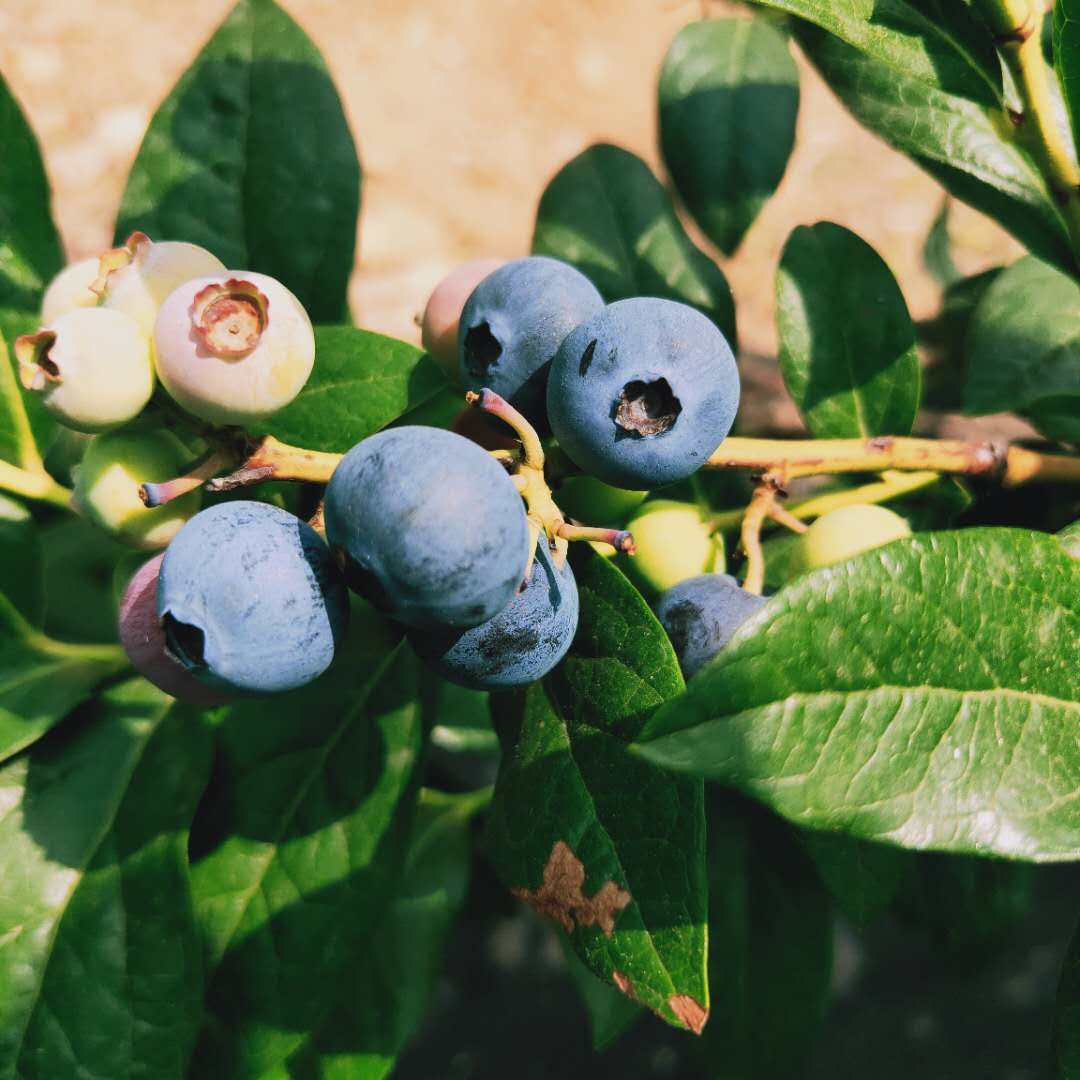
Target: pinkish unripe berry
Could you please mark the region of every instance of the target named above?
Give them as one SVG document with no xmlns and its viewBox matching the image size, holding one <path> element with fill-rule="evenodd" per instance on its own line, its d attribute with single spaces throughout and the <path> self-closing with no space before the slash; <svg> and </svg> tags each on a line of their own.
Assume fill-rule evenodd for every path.
<svg viewBox="0 0 1080 1080">
<path fill-rule="evenodd" d="M 422 343 L 424 348 L 452 382 L 459 382 L 458 335 L 459 320 L 465 303 L 476 286 L 492 272 L 505 264 L 506 260 L 493 257 L 485 257 L 466 262 L 453 269 L 434 289 L 424 310 L 422 321 Z"/>
<path fill-rule="evenodd" d="M 230 271 L 223 274 L 190 280 L 172 292 L 161 307 L 153 330 L 158 375 L 171 397 L 189 413 L 215 424 L 244 425 L 259 421 L 290 403 L 305 385 L 314 364 L 315 344 L 311 322 L 301 303 L 284 285 L 269 276 L 246 271 Z"/>
</svg>

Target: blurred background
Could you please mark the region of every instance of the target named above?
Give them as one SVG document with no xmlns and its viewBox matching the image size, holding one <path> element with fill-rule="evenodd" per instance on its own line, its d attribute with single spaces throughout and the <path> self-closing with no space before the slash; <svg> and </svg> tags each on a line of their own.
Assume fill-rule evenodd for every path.
<svg viewBox="0 0 1080 1080">
<path fill-rule="evenodd" d="M 537 201 L 547 181 L 566 161 L 597 139 L 620 143 L 657 167 L 655 89 L 661 59 L 677 30 L 704 13 L 731 14 L 737 5 L 690 0 L 455 0 L 451 4 L 422 0 L 288 0 L 286 6 L 324 52 L 358 142 L 364 171 L 359 258 L 350 294 L 356 318 L 364 327 L 418 341 L 414 318 L 434 285 L 456 262 L 487 253 L 512 257 L 528 253 Z M 52 183 L 57 217 L 70 258 L 95 254 L 109 245 L 122 185 L 152 112 L 231 5 L 231 0 L 181 4 L 165 0 L 5 0 L 0 7 L 0 66 L 38 131 Z M 736 295 L 742 350 L 770 356 L 776 351 L 772 314 L 773 276 L 783 242 L 795 225 L 827 219 L 850 227 L 876 248 L 894 270 L 916 320 L 933 315 L 940 292 L 921 264 L 921 245 L 941 205 L 940 188 L 913 165 L 856 124 L 802 60 L 802 94 L 797 143 L 786 176 L 733 259 L 719 258 Z M 949 223 L 958 268 L 966 274 L 1011 260 L 1021 249 L 998 228 L 974 212 L 956 204 Z M 716 255 L 694 229 L 696 241 Z"/>
</svg>

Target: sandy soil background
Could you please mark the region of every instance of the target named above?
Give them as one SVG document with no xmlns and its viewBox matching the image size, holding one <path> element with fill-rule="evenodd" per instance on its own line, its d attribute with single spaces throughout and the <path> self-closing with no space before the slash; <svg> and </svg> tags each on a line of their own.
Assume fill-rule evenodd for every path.
<svg viewBox="0 0 1080 1080">
<path fill-rule="evenodd" d="M 289 10 L 324 51 L 359 144 L 365 173 L 359 256 L 350 294 L 359 322 L 371 328 L 415 340 L 413 319 L 434 283 L 457 261 L 482 254 L 526 254 L 537 201 L 549 177 L 569 158 L 598 138 L 620 143 L 656 165 L 655 80 L 663 55 L 675 33 L 704 9 L 698 0 L 369 0 L 284 0 Z M 56 214 L 71 258 L 94 254 L 109 243 L 119 194 L 147 123 L 158 103 L 230 7 L 230 0 L 183 4 L 167 0 L 5 0 L 0 10 L 0 68 L 26 109 L 41 141 L 54 189 Z M 780 249 L 793 226 L 827 218 L 853 228 L 877 248 L 895 270 L 915 316 L 932 314 L 939 293 L 920 263 L 921 243 L 942 201 L 939 188 L 907 161 L 856 125 L 804 63 L 798 144 L 785 180 L 733 259 L 721 260 L 736 292 L 743 349 L 773 353 L 772 281 Z M 970 272 L 1014 257 L 1019 248 L 986 219 L 959 206 L 950 220 L 960 268 Z M 732 5 L 713 3 L 711 14 L 729 14 Z"/>
</svg>

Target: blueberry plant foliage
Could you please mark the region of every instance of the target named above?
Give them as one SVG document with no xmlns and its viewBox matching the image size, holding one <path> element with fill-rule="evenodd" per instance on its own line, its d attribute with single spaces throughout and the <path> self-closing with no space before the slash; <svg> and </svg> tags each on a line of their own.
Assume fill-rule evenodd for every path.
<svg viewBox="0 0 1080 1080">
<path fill-rule="evenodd" d="M 694 1036 L 708 1076 L 795 1077 L 829 1008 L 834 914 L 861 928 L 890 912 L 965 948 L 988 948 L 1008 937 L 1030 901 L 1032 864 L 1080 857 L 1080 0 L 910 0 L 760 0 L 735 17 L 696 20 L 674 38 L 657 79 L 658 138 L 668 182 L 625 148 L 591 145 L 552 177 L 539 202 L 531 251 L 576 267 L 608 304 L 650 296 L 696 308 L 735 345 L 736 303 L 722 269 L 780 183 L 795 143 L 801 62 L 812 64 L 855 118 L 1028 248 L 1017 263 L 965 280 L 949 256 L 947 211 L 936 222 L 925 251 L 945 288 L 940 319 L 916 326 L 887 263 L 855 233 L 832 222 L 794 223 L 774 278 L 780 372 L 809 437 L 736 427 L 693 476 L 658 493 L 697 507 L 713 525 L 742 588 L 768 597 L 688 683 L 647 588 L 634 586 L 625 521 L 565 522 L 556 505 L 574 463 L 526 424 L 492 450 L 529 506 L 530 550 L 547 535 L 560 566 L 568 555 L 580 611 L 566 656 L 539 681 L 501 693 L 459 688 L 424 670 L 403 629 L 386 617 L 368 571 L 354 566 L 351 627 L 311 630 L 333 638 L 334 663 L 308 685 L 197 708 L 148 682 L 130 639 L 117 645 L 116 606 L 135 619 L 127 582 L 151 553 L 131 550 L 139 506 L 116 505 L 112 537 L 93 527 L 71 488 L 88 439 L 61 426 L 41 402 L 51 376 L 41 303 L 64 262 L 38 142 L 12 91 L 0 79 L 0 1079 L 53 1076 L 372 1080 L 388 1075 L 435 1002 L 443 956 L 480 861 L 558 933 L 600 1050 L 649 1013 Z M 204 340 L 233 356 L 227 335 L 260 334 L 281 315 L 242 274 L 277 278 L 311 319 L 307 382 L 292 402 L 235 429 L 187 417 L 160 387 L 134 425 L 172 431 L 192 464 L 183 476 L 138 475 L 150 504 L 205 487 L 205 502 L 260 499 L 322 529 L 321 494 L 345 452 L 388 426 L 460 426 L 463 390 L 423 349 L 352 325 L 346 302 L 362 187 L 360 163 L 336 88 L 314 43 L 273 0 L 240 0 L 156 112 L 131 170 L 101 274 L 144 258 L 147 240 L 200 245 L 235 278 L 195 295 Z M 799 557 L 805 522 L 860 504 L 889 504 L 912 535 L 808 572 Z M 1051 1056 L 1058 1078 L 1080 1077 L 1080 937 L 1062 970 Z M 1037 435 L 1016 445 L 929 437 L 942 410 L 972 417 L 1014 411 Z M 152 599 L 138 626 L 146 647 L 155 633 L 199 675 L 214 666 L 208 643 L 156 617 Z M 472 413 L 477 442 L 513 415 L 483 390 Z M 110 306 L 90 266 L 74 306 Z M 666 405 L 641 397 L 627 413 L 652 423 Z M 483 780 L 453 762 L 481 759 Z"/>
</svg>

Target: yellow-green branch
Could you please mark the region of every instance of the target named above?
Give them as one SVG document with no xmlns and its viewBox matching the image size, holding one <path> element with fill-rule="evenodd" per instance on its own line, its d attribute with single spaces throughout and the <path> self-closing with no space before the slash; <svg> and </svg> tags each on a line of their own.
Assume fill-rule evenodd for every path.
<svg viewBox="0 0 1080 1080">
<path fill-rule="evenodd" d="M 72 495 L 71 490 L 57 483 L 44 471 L 32 471 L 20 468 L 4 461 L 0 461 L 0 490 L 15 494 L 27 499 L 46 503 L 65 508 L 70 508 Z"/>
</svg>

